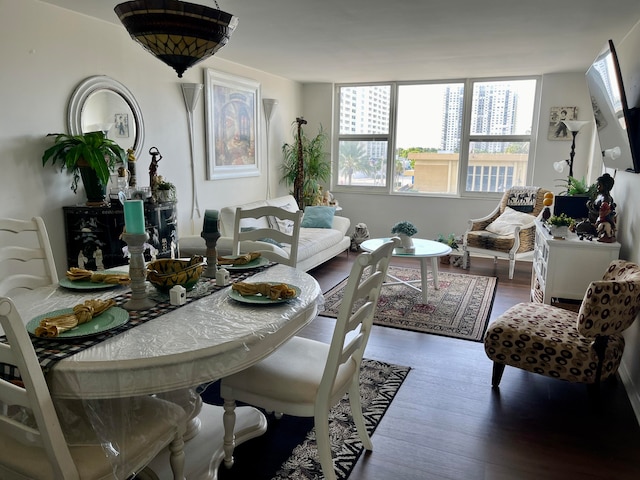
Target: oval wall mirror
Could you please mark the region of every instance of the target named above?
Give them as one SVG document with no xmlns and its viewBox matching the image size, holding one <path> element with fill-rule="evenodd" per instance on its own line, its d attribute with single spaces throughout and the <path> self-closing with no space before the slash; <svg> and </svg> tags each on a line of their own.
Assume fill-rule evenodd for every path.
<svg viewBox="0 0 640 480">
<path fill-rule="evenodd" d="M 107 137 L 115 141 L 124 149 L 133 149 L 136 159 L 141 155 L 144 138 L 144 127 L 142 114 L 136 99 L 127 87 L 118 81 L 107 76 L 93 76 L 85 79 L 78 85 L 71 96 L 68 107 L 68 127 L 71 135 L 77 135 L 88 132 L 100 130 L 104 132 Z"/>
</svg>

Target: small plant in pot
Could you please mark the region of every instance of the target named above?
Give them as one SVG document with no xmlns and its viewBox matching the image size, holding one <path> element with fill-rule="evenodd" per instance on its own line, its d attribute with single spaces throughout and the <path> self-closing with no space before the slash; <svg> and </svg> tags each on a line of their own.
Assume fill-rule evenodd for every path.
<svg viewBox="0 0 640 480">
<path fill-rule="evenodd" d="M 49 162 L 53 165 L 60 165 L 61 170 L 67 169 L 73 176 L 71 187 L 73 192 L 77 194 L 78 184 L 81 178 L 87 195 L 87 205 L 97 205 L 105 203 L 106 189 L 111 174 L 119 163 L 126 164 L 127 158 L 126 151 L 114 141 L 109 139 L 100 130 L 79 135 L 51 134 L 46 136 L 55 136 L 54 145 L 45 150 L 42 159 L 43 167 Z"/>
<path fill-rule="evenodd" d="M 442 235 L 444 234 L 439 234 L 435 241 L 448 245 L 452 250 L 458 251 L 459 247 L 458 240 L 453 233 L 452 233 L 447 236 Z M 451 263 L 451 254 L 447 255 L 440 256 L 440 264 L 447 264 Z"/>
<path fill-rule="evenodd" d="M 418 231 L 414 225 L 410 222 L 406 221 L 402 221 L 395 224 L 391 229 L 391 233 L 398 235 L 402 243 L 402 247 L 406 253 L 412 253 L 415 249 L 413 242 L 411 237 L 417 233 Z"/>
<path fill-rule="evenodd" d="M 153 196 L 156 201 L 160 203 L 165 202 L 169 202 L 177 200 L 176 188 L 174 184 L 170 182 L 165 180 L 162 176 L 158 176 L 153 191 Z"/>
<path fill-rule="evenodd" d="M 447 245 L 453 249 L 451 250 L 456 250 L 456 252 L 459 248 L 456 237 L 453 233 L 452 233 L 445 237 L 445 236 L 441 234 L 440 233 L 436 239 L 437 242 L 443 243 Z"/>
<path fill-rule="evenodd" d="M 568 235 L 569 227 L 573 224 L 573 219 L 562 212 L 560 215 L 554 215 L 550 217 L 546 222 L 549 228 L 551 235 L 555 238 L 564 238 Z"/>
</svg>

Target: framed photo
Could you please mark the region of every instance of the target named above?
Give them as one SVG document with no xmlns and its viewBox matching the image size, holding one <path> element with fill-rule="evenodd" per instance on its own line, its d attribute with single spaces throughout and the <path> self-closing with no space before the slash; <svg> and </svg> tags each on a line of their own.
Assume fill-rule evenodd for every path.
<svg viewBox="0 0 640 480">
<path fill-rule="evenodd" d="M 205 90 L 207 161 L 207 179 L 212 180 L 260 175 L 259 155 L 260 139 L 258 127 L 260 101 L 260 84 L 253 80 L 210 69 L 205 69 Z"/>
<path fill-rule="evenodd" d="M 571 140 L 572 136 L 565 125 L 561 122 L 564 120 L 577 120 L 578 108 L 577 106 L 561 106 L 559 107 L 551 107 L 550 111 L 550 115 L 548 135 L 548 140 Z"/>
<path fill-rule="evenodd" d="M 124 113 L 115 113 L 115 122 L 114 127 L 117 137 L 125 138 L 129 138 L 129 127 L 128 114 Z"/>
</svg>

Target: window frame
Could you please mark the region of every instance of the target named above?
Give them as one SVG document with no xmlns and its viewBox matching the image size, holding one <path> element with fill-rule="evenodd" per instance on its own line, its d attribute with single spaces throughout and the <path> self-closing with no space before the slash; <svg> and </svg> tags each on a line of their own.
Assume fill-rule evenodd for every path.
<svg viewBox="0 0 640 480">
<path fill-rule="evenodd" d="M 466 189 L 470 143 L 475 142 L 529 142 L 529 150 L 526 173 L 526 184 L 530 183 L 533 175 L 540 111 L 541 76 L 536 75 L 525 76 L 488 77 L 476 78 L 415 81 L 366 82 L 358 83 L 339 83 L 334 86 L 334 114 L 333 118 L 331 190 L 335 192 L 395 195 L 404 196 L 430 196 L 460 198 L 464 197 L 501 198 L 502 192 L 473 191 Z M 460 83 L 464 84 L 462 126 L 462 133 L 460 143 L 458 179 L 458 193 L 438 193 L 394 191 L 393 185 L 394 167 L 396 147 L 397 97 L 399 87 L 405 85 L 443 84 Z M 498 135 L 480 134 L 471 135 L 471 119 L 474 84 L 479 83 L 517 81 L 521 80 L 536 80 L 533 103 L 531 134 Z M 388 134 L 340 134 L 340 95 L 342 87 L 367 87 L 370 86 L 390 86 L 389 129 Z M 339 146 L 341 141 L 387 141 L 386 186 L 339 185 Z"/>
</svg>

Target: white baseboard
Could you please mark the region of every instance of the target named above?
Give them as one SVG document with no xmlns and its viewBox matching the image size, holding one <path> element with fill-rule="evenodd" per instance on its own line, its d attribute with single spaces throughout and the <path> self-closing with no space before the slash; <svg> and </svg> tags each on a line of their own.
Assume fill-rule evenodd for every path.
<svg viewBox="0 0 640 480">
<path fill-rule="evenodd" d="M 618 372 L 623 383 L 635 415 L 638 424 L 640 424 L 640 386 L 636 386 L 633 381 L 626 367 L 624 361 L 620 366 Z"/>
</svg>

